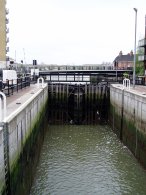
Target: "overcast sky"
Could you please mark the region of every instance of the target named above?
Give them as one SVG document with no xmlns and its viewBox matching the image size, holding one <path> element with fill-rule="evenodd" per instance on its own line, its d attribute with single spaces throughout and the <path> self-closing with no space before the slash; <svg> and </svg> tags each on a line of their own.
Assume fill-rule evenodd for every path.
<svg viewBox="0 0 146 195">
<path fill-rule="evenodd" d="M 10 39 L 9 45 L 10 49 L 9 56 L 15 59 L 19 62 L 22 60 L 27 63 L 31 63 L 34 58 L 40 63 L 53 64 L 100 64 L 103 62 L 113 62 L 114 58 L 118 55 L 121 49 L 125 55 L 134 49 L 134 39 L 135 17 L 134 7 L 138 8 L 137 33 L 137 44 L 139 39 L 144 38 L 145 29 L 146 0 L 7 0 L 7 6 L 9 9 L 9 29 L 10 33 L 8 35 Z"/>
</svg>

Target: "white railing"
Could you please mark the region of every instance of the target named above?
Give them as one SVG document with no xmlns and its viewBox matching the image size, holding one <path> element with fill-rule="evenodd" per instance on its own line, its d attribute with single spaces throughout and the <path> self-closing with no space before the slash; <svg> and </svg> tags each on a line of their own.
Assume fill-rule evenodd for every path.
<svg viewBox="0 0 146 195">
<path fill-rule="evenodd" d="M 123 80 L 123 88 L 125 88 L 129 90 L 130 90 L 130 80 L 126 78 Z"/>
</svg>

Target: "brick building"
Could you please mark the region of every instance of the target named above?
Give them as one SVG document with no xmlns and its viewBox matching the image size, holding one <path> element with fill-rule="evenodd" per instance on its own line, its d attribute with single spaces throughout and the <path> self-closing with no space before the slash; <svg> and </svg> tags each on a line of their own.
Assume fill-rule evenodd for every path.
<svg viewBox="0 0 146 195">
<path fill-rule="evenodd" d="M 123 55 L 122 51 L 120 51 L 119 55 L 116 57 L 113 63 L 114 63 L 114 68 L 117 69 L 132 69 L 133 67 L 134 62 L 134 58 L 133 51 L 132 51 L 126 55 Z"/>
</svg>

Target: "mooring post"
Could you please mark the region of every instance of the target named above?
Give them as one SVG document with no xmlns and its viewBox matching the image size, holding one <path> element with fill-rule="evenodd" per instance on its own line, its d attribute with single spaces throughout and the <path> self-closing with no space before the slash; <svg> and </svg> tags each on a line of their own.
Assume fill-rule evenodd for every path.
<svg viewBox="0 0 146 195">
<path fill-rule="evenodd" d="M 44 79 L 41 77 L 37 79 L 37 85 L 39 89 L 40 85 L 41 84 L 41 87 L 44 87 Z M 40 82 L 41 79 L 41 83 Z"/>
</svg>

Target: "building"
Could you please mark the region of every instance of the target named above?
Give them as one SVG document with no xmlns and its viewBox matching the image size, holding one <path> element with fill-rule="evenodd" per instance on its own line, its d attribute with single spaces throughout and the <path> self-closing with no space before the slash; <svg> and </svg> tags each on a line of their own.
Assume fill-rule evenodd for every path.
<svg viewBox="0 0 146 195">
<path fill-rule="evenodd" d="M 113 63 L 114 63 L 114 69 L 132 69 L 133 67 L 134 62 L 134 58 L 133 51 L 132 51 L 126 55 L 123 55 L 122 51 L 120 51 L 119 55 L 116 57 Z"/>
<path fill-rule="evenodd" d="M 145 38 L 141 40 L 139 40 L 138 46 L 139 48 L 143 48 L 144 50 L 142 55 L 141 53 L 138 57 L 138 60 L 142 62 L 143 62 L 144 66 L 145 74 L 146 76 L 146 15 L 145 17 Z"/>
<path fill-rule="evenodd" d="M 7 8 L 6 10 L 6 0 L 0 0 L 0 69 L 2 66 L 2 64 L 6 64 L 7 54 L 7 53 L 9 50 L 8 46 L 7 48 L 7 44 L 9 41 L 9 37 L 8 39 L 7 34 L 9 30 L 7 27 L 7 25 L 9 22 L 8 17 L 7 19 L 7 15 L 9 12 Z"/>
</svg>

